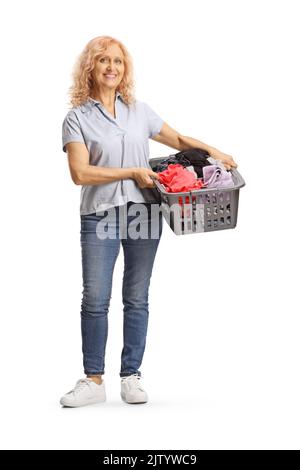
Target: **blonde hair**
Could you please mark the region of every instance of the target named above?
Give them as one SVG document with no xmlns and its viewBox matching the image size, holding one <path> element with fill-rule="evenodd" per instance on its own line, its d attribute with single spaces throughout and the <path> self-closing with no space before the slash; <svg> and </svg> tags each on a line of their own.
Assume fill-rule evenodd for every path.
<svg viewBox="0 0 300 470">
<path fill-rule="evenodd" d="M 123 78 L 116 90 L 120 92 L 125 103 L 129 105 L 134 103 L 136 100 L 134 94 L 133 63 L 131 56 L 122 42 L 110 36 L 99 36 L 89 41 L 78 57 L 73 68 L 72 75 L 73 83 L 69 90 L 70 99 L 69 104 L 74 107 L 78 106 L 87 101 L 93 88 L 93 81 L 91 73 L 94 68 L 97 58 L 101 56 L 110 44 L 117 44 L 122 51 L 124 56 L 124 73 Z"/>
</svg>

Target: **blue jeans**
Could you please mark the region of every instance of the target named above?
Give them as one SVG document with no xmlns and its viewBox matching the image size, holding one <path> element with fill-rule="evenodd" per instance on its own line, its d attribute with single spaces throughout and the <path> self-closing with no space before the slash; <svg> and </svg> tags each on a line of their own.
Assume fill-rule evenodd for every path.
<svg viewBox="0 0 300 470">
<path fill-rule="evenodd" d="M 121 362 L 120 377 L 136 374 L 141 375 L 140 368 L 145 348 L 149 314 L 148 307 L 148 293 L 154 260 L 161 236 L 163 225 L 163 220 L 161 212 L 151 217 L 151 203 L 138 204 L 129 202 L 123 206 L 118 206 L 96 214 L 81 215 L 81 242 L 83 286 L 81 310 L 81 322 L 83 365 L 85 375 L 92 375 L 105 374 L 105 353 L 108 330 L 108 315 L 112 286 L 112 280 L 115 263 L 119 253 L 121 243 L 124 251 L 124 269 L 122 291 L 124 321 L 123 322 L 123 347 L 121 355 Z M 133 204 L 135 208 L 143 206 L 144 212 L 144 217 L 137 217 L 137 213 L 128 216 L 128 210 Z M 137 238 L 138 228 L 145 233 L 145 229 L 149 230 L 150 236 Z M 157 238 L 151 237 L 150 231 L 154 229 Z"/>
</svg>

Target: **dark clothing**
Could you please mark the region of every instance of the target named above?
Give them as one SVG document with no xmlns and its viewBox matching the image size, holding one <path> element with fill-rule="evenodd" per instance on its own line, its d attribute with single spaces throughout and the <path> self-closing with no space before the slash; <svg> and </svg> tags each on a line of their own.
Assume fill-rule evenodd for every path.
<svg viewBox="0 0 300 470">
<path fill-rule="evenodd" d="M 161 172 L 168 168 L 168 164 L 180 164 L 185 167 L 192 165 L 194 169 L 197 174 L 198 178 L 203 178 L 203 174 L 202 167 L 212 164 L 206 159 L 210 156 L 206 151 L 202 149 L 194 149 L 190 149 L 182 151 L 168 157 L 152 168 L 156 172 Z"/>
</svg>

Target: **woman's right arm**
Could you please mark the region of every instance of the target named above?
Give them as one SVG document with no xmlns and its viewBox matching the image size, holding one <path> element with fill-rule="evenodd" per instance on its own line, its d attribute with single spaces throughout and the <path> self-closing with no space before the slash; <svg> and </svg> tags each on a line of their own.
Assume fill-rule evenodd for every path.
<svg viewBox="0 0 300 470">
<path fill-rule="evenodd" d="M 66 146 L 70 171 L 73 182 L 77 185 L 97 185 L 130 178 L 135 180 L 138 184 L 140 188 L 150 187 L 150 188 L 155 186 L 150 176 L 151 176 L 157 179 L 159 178 L 158 174 L 147 168 L 120 168 L 100 167 L 89 164 L 89 154 L 85 144 L 77 142 L 68 142 Z"/>
</svg>

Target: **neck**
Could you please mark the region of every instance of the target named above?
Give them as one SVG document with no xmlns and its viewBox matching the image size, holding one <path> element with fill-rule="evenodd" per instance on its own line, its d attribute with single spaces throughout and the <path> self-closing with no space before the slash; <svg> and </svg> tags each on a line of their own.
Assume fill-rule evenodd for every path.
<svg viewBox="0 0 300 470">
<path fill-rule="evenodd" d="M 104 105 L 108 106 L 112 106 L 115 102 L 116 94 L 116 90 L 114 89 L 103 89 L 99 90 L 93 90 L 90 95 L 92 98 L 103 103 Z"/>
</svg>

